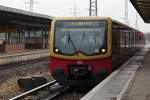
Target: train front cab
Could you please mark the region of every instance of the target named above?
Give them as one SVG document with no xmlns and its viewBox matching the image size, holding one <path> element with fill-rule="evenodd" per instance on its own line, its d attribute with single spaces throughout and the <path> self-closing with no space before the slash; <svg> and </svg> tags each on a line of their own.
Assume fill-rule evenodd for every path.
<svg viewBox="0 0 150 100">
<path fill-rule="evenodd" d="M 96 85 L 97 84 L 112 72 L 112 60 L 111 56 L 112 40 L 112 23 L 111 19 L 107 18 L 96 18 L 90 19 L 92 18 L 82 19 L 79 18 L 74 20 L 80 21 L 97 20 L 95 21 L 103 20 L 107 22 L 105 32 L 106 36 L 105 41 L 106 39 L 106 46 L 105 48 L 101 48 L 101 50 L 105 50 L 105 52 L 103 53 L 97 54 L 93 56 L 89 56 L 82 54 L 84 53 L 78 52 L 77 54 L 69 56 L 67 55 L 59 54 L 59 48 L 56 48 L 55 44 L 56 42 L 56 34 L 54 34 L 57 29 L 54 29 L 57 27 L 55 23 L 58 21 L 63 20 L 73 20 L 71 19 L 54 19 L 52 23 L 50 39 L 50 43 L 52 43 L 50 46 L 51 61 L 50 64 L 51 68 L 51 72 L 54 78 L 60 83 L 64 85 L 75 86 L 79 86 L 83 87 Z"/>
</svg>

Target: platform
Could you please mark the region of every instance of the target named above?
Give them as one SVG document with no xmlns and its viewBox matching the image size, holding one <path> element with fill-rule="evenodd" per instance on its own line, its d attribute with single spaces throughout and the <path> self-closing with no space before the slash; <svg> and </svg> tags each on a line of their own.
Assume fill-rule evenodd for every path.
<svg viewBox="0 0 150 100">
<path fill-rule="evenodd" d="M 145 57 L 145 59 L 142 65 L 139 69 L 135 77 L 134 81 L 133 81 L 131 86 L 130 86 L 128 90 L 124 96 L 122 100 L 150 100 L 150 50 Z"/>
<path fill-rule="evenodd" d="M 150 68 L 148 68 L 148 65 L 150 65 L 150 57 L 150 52 L 148 48 L 145 48 L 139 52 L 127 62 L 114 72 L 108 77 L 94 88 L 82 98 L 80 99 L 83 100 L 150 100 L 150 99 L 150 95 L 147 93 L 150 93 L 150 76 L 149 71 L 150 73 Z M 144 98 L 149 98 L 149 99 L 142 99 Z M 145 97 L 142 96 L 144 95 Z M 145 86 L 142 86 L 143 85 Z"/>
<path fill-rule="evenodd" d="M 38 49 L 34 50 L 27 50 L 22 52 L 14 53 L 0 53 L 0 65 L 8 64 L 18 62 L 30 60 L 38 59 L 46 57 L 49 57 L 49 54 L 48 49 Z"/>
</svg>

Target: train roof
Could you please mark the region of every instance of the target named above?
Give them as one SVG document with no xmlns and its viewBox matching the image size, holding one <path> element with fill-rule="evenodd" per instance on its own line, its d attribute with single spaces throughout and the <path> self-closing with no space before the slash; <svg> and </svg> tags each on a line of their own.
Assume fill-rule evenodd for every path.
<svg viewBox="0 0 150 100">
<path fill-rule="evenodd" d="M 119 24 L 127 27 L 133 29 L 142 33 L 144 32 L 139 31 L 139 30 L 132 27 L 126 24 L 116 20 L 112 18 L 111 18 L 113 22 L 115 22 Z"/>
<path fill-rule="evenodd" d="M 86 17 L 55 17 L 54 20 L 78 20 L 91 19 L 112 19 L 109 17 L 98 17 L 92 16 L 88 16 Z"/>
</svg>

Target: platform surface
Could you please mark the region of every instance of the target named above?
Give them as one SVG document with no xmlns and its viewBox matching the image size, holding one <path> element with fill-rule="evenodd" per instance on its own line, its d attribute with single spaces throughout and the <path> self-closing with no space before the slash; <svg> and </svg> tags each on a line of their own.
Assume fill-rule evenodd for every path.
<svg viewBox="0 0 150 100">
<path fill-rule="evenodd" d="M 21 52 L 7 53 L 0 53 L 0 65 L 8 64 L 13 63 L 25 61 L 38 59 L 42 58 L 49 57 L 49 54 L 48 49 L 38 49 L 34 50 L 28 50 Z"/>
<path fill-rule="evenodd" d="M 147 55 L 146 55 L 144 60 L 142 64 L 138 70 L 138 71 L 132 84 L 128 91 L 126 93 L 123 99 L 121 100 L 150 100 L 150 51 L 148 51 Z"/>
<path fill-rule="evenodd" d="M 138 54 L 133 57 L 123 65 L 117 70 L 114 72 L 108 77 L 94 88 L 82 98 L 80 99 L 83 100 L 150 100 L 150 99 L 142 99 L 136 96 L 136 95 L 140 96 L 141 95 L 140 93 L 150 93 L 150 91 L 148 92 L 147 90 L 149 90 L 146 86 L 146 88 L 144 87 L 145 86 L 141 87 L 142 91 L 138 85 L 144 85 L 144 84 L 150 87 L 150 83 L 144 82 L 146 81 L 150 81 L 150 68 L 148 67 L 150 64 L 150 52 L 148 48 L 145 48 L 138 53 Z M 139 79 L 140 82 L 137 82 L 139 84 L 134 84 L 137 86 L 134 88 L 132 88 L 131 93 L 133 89 L 134 90 L 136 91 L 133 95 L 132 93 L 128 94 L 128 92 L 132 86 L 133 83 L 137 81 L 133 81 L 136 79 Z M 150 95 L 148 94 L 146 96 L 147 98 L 150 97 Z M 138 98 L 133 99 L 132 95 Z M 149 65 L 145 62 L 148 61 L 149 61 Z M 147 65 L 147 67 L 143 67 L 143 65 Z M 140 76 L 136 75 L 140 73 Z M 144 71 L 145 68 L 146 74 Z M 147 58 L 148 56 L 149 58 L 149 59 Z M 149 76 L 148 77 L 144 77 L 147 76 Z M 132 99 L 127 99 L 130 98 Z M 147 78 L 149 77 L 149 79 Z M 148 89 L 146 90 L 144 89 Z M 130 96 L 131 94 L 131 98 Z"/>
<path fill-rule="evenodd" d="M 17 52 L 4 53 L 0 53 L 0 58 L 4 57 L 15 56 L 27 54 L 37 53 L 44 52 L 48 52 L 48 49 L 28 49 L 28 50 Z"/>
</svg>

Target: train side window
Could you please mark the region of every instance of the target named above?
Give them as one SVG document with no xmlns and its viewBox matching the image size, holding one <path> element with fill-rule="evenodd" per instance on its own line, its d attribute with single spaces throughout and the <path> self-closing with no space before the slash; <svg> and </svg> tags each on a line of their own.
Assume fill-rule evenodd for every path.
<svg viewBox="0 0 150 100">
<path fill-rule="evenodd" d="M 129 32 L 126 32 L 126 47 L 129 48 Z"/>
<path fill-rule="evenodd" d="M 112 39 L 113 49 L 112 47 L 113 51 L 113 55 L 116 55 L 118 51 L 118 50 L 120 47 L 120 41 L 119 43 L 120 37 L 119 39 L 120 35 L 119 37 L 120 33 L 119 35 L 119 29 L 117 25 L 116 26 L 114 22 L 113 24 L 113 28 L 112 35 Z"/>
<path fill-rule="evenodd" d="M 25 33 L 25 38 L 28 38 L 29 36 L 29 32 L 27 31 L 23 32 Z"/>
<path fill-rule="evenodd" d="M 120 31 L 120 46 L 122 49 L 123 45 L 123 33 L 124 32 Z"/>
<path fill-rule="evenodd" d="M 30 36 L 31 38 L 35 37 L 35 32 L 34 31 L 30 31 Z"/>
<path fill-rule="evenodd" d="M 131 37 L 131 46 L 133 49 L 134 45 L 134 32 L 135 31 L 131 30 L 131 34 L 132 32 Z"/>
</svg>

